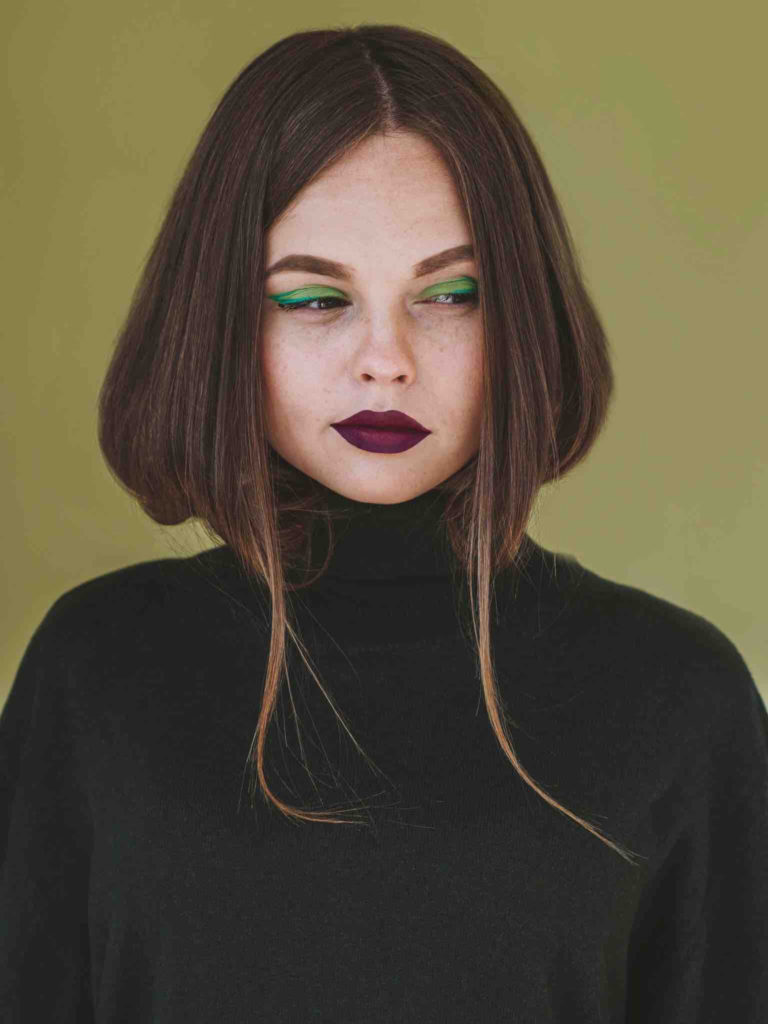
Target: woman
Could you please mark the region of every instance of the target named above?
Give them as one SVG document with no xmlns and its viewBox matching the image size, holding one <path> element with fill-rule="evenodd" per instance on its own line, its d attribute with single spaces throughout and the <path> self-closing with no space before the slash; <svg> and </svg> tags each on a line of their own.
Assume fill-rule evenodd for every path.
<svg viewBox="0 0 768 1024">
<path fill-rule="evenodd" d="M 605 423 L 613 384 L 606 336 L 582 280 L 563 216 L 534 144 L 504 95 L 473 63 L 438 37 L 391 24 L 301 32 L 275 43 L 241 72 L 216 108 L 176 190 L 135 295 L 100 394 L 99 443 L 116 478 L 158 524 L 198 519 L 217 546 L 196 556 L 145 561 L 79 584 L 56 600 L 30 641 L 0 720 L 7 823 L 2 894 L 2 1000 L 11 1021 L 595 1021 L 763 1021 L 768 1007 L 768 714 L 735 645 L 705 618 L 538 546 L 526 532 L 538 490 L 585 459 Z"/>
</svg>

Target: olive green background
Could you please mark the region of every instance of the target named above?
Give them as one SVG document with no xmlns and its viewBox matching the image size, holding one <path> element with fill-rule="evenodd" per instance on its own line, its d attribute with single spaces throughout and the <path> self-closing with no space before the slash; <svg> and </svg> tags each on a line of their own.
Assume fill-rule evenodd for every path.
<svg viewBox="0 0 768 1024">
<path fill-rule="evenodd" d="M 546 547 L 573 554 L 589 568 L 687 607 L 716 623 L 740 649 L 765 699 L 768 690 L 768 653 L 764 594 L 768 476 L 765 414 L 767 229 L 765 99 L 765 6 L 740 2 L 710 9 L 695 3 L 488 3 L 478 6 L 428 2 L 263 4 L 219 1 L 110 3 L 85 1 L 5 4 L 0 27 L 8 46 L 2 96 L 2 467 L 3 603 L 0 700 L 4 700 L 25 646 L 42 617 L 59 594 L 87 579 L 138 561 L 192 553 L 210 545 L 197 526 L 164 528 L 152 523 L 114 482 L 101 457 L 96 438 L 96 398 L 130 295 L 175 183 L 217 101 L 242 67 L 276 40 L 297 30 L 372 22 L 398 23 L 435 32 L 461 49 L 501 85 L 531 133 L 565 209 L 591 290 L 611 340 L 618 387 L 606 429 L 585 464 L 541 494 L 530 532 Z"/>
</svg>

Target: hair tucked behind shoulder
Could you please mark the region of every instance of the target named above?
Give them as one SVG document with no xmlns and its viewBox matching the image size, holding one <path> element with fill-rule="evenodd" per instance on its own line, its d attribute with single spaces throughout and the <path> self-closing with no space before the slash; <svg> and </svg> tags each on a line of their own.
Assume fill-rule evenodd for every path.
<svg viewBox="0 0 768 1024">
<path fill-rule="evenodd" d="M 545 792 L 525 770 L 515 754 L 495 680 L 490 640 L 490 607 L 495 574 L 519 564 L 521 547 L 538 491 L 586 458 L 605 421 L 614 384 L 606 336 L 581 275 L 569 230 L 537 150 L 507 98 L 482 70 L 455 48 L 432 34 L 397 25 L 363 24 L 356 27 L 299 32 L 277 41 L 243 69 L 220 99 L 175 189 L 121 328 L 99 397 L 99 444 L 112 473 L 155 522 L 171 525 L 196 517 L 211 537 L 232 547 L 247 572 L 265 582 L 271 596 L 271 636 L 261 709 L 249 756 L 252 802 L 258 794 L 290 819 L 345 824 L 349 819 L 287 805 L 270 788 L 264 765 L 265 739 L 286 671 L 286 633 L 318 685 L 322 685 L 291 622 L 288 569 L 306 561 L 310 520 L 323 517 L 332 536 L 334 516 L 323 501 L 321 486 L 280 459 L 267 443 L 259 352 L 266 231 L 305 186 L 359 143 L 377 133 L 417 132 L 441 152 L 465 209 L 475 250 L 484 338 L 485 390 L 478 455 L 439 487 L 446 493 L 444 528 L 466 574 L 479 673 L 489 720 L 502 750 L 516 771 L 545 800 L 634 864 L 633 855 Z"/>
</svg>

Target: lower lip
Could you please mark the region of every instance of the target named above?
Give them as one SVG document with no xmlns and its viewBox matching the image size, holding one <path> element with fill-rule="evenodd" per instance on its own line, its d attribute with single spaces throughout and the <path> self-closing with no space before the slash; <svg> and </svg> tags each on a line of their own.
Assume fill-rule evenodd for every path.
<svg viewBox="0 0 768 1024">
<path fill-rule="evenodd" d="M 363 450 L 379 453 L 397 453 L 412 448 L 427 436 L 429 432 L 408 431 L 361 426 L 343 425 L 333 425 L 334 429 L 348 442 Z"/>
</svg>

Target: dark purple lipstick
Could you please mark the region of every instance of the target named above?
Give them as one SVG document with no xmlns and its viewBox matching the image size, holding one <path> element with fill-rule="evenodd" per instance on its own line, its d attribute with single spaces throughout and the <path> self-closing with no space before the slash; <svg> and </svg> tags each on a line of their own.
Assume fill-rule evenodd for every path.
<svg viewBox="0 0 768 1024">
<path fill-rule="evenodd" d="M 345 440 L 361 449 L 378 453 L 396 453 L 404 451 L 416 445 L 431 432 L 414 419 L 399 411 L 376 412 L 369 410 L 362 410 L 352 416 L 331 425 Z"/>
</svg>

